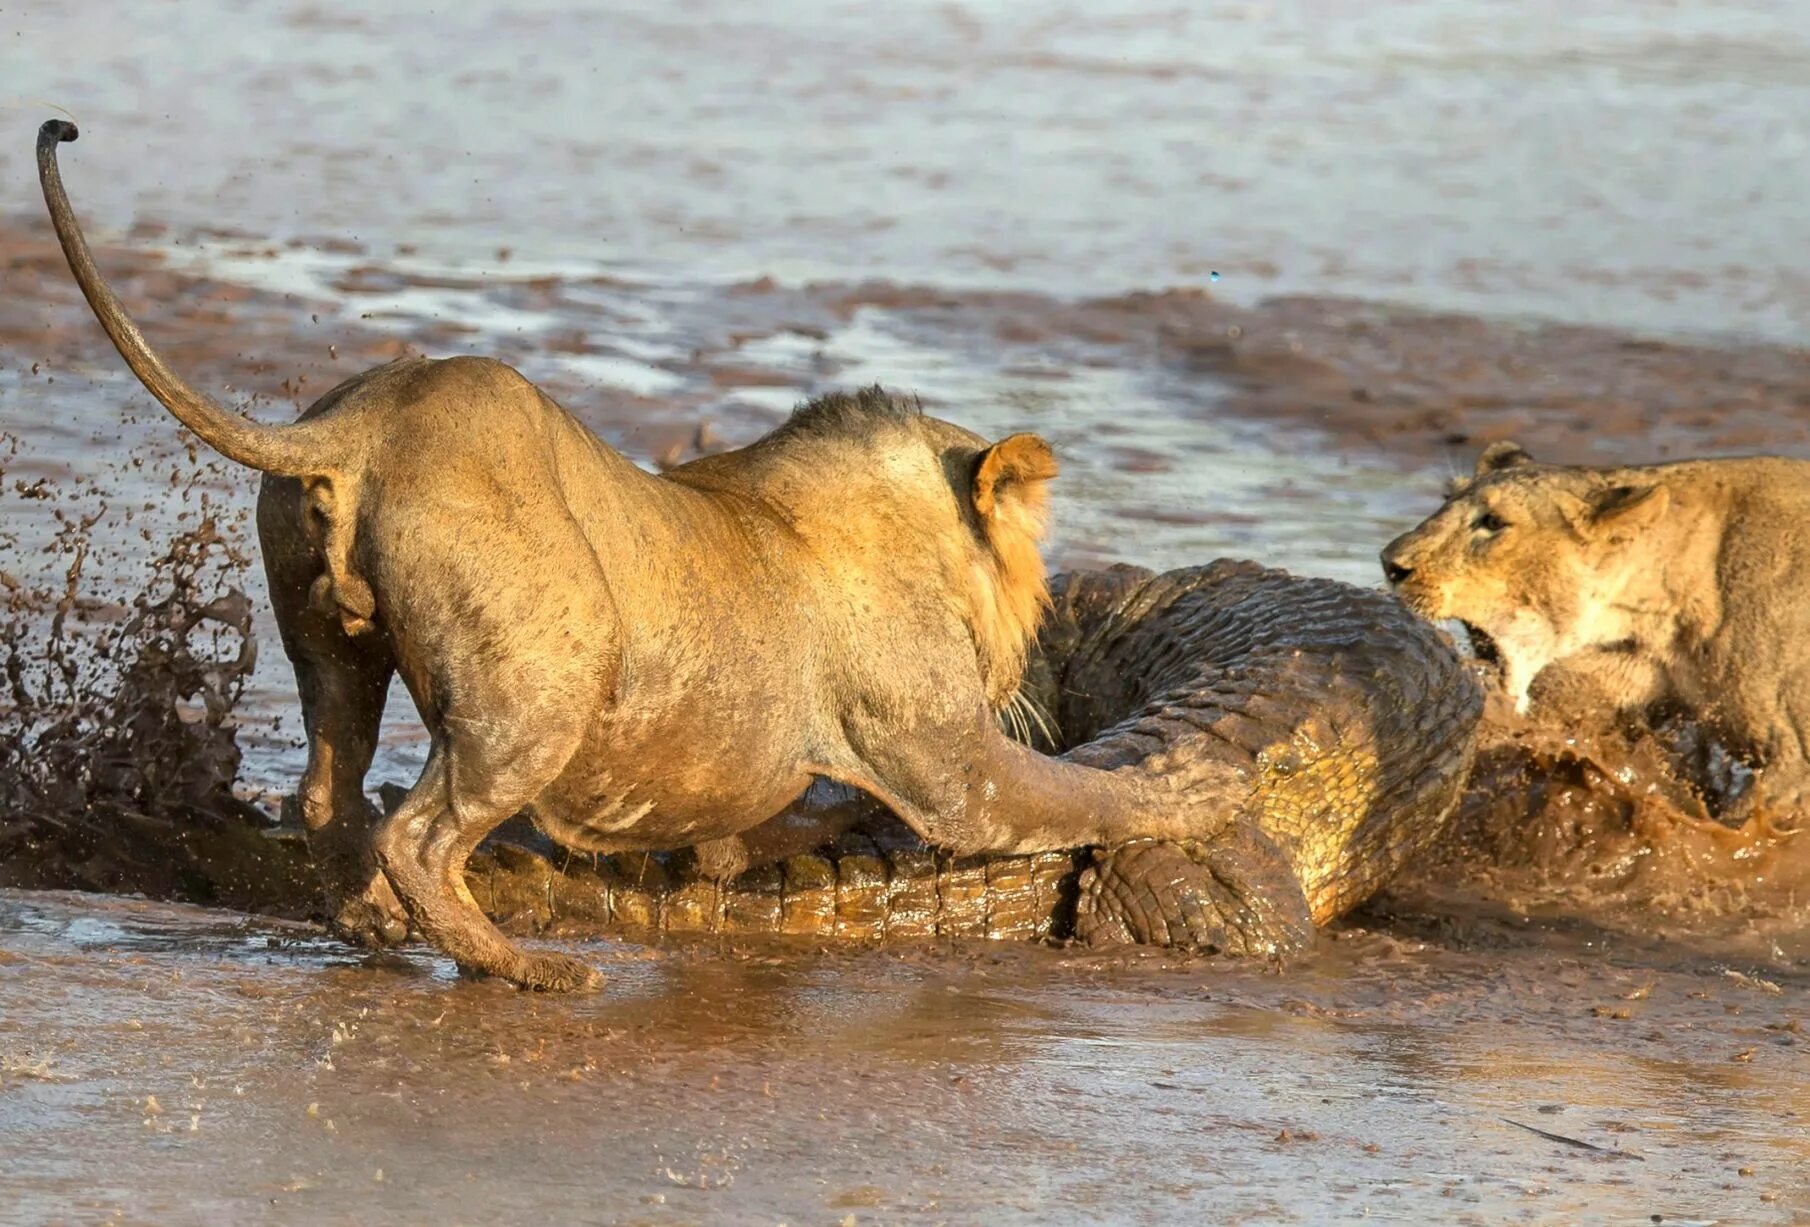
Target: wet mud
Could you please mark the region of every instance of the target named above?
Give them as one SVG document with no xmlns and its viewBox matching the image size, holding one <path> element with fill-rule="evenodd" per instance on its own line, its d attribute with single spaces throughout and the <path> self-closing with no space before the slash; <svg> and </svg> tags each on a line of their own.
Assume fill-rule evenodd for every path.
<svg viewBox="0 0 1810 1227">
<path fill-rule="evenodd" d="M 277 1222 L 553 1219 L 610 1222 L 1107 1222 L 1396 1220 L 1401 1221 L 1790 1221 L 1810 1210 L 1803 972 L 1749 975 L 1553 933 L 1539 942 L 1435 941 L 1376 932 L 1349 932 L 1288 973 L 1206 960 L 1078 956 L 1031 947 L 955 943 L 859 952 L 740 942 L 696 947 L 585 946 L 611 979 L 596 997 L 555 1000 L 457 979 L 434 959 L 370 966 L 306 929 L 200 910 L 92 896 L 0 895 L 0 1127 L 19 1221 L 210 1219 Z"/>
<path fill-rule="evenodd" d="M 1476 923 L 1588 930 L 1604 941 L 1669 942 L 1689 954 L 1800 968 L 1810 961 L 1810 856 L 1802 814 L 1758 813 L 1736 826 L 1720 816 L 1747 773 L 1713 748 L 1705 754 L 1697 730 L 1679 727 L 1628 729 L 1588 720 L 1560 722 L 1514 716 L 1500 692 L 1492 695 L 1470 784 L 1433 854 L 1395 882 L 1365 910 L 1365 921 L 1420 933 L 1459 932 Z"/>
</svg>

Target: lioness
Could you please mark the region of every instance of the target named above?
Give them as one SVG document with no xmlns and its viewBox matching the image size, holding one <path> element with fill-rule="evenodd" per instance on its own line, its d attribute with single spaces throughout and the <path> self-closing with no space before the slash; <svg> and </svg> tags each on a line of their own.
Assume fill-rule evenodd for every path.
<svg viewBox="0 0 1810 1227">
<path fill-rule="evenodd" d="M 1525 713 L 1536 679 L 1555 690 L 1586 686 L 1626 714 L 1668 706 L 1700 721 L 1762 770 L 1750 803 L 1778 813 L 1800 809 L 1810 787 L 1810 463 L 1780 458 L 1715 459 L 1632 467 L 1589 468 L 1539 464 L 1512 442 L 1486 448 L 1471 477 L 1454 480 L 1439 511 L 1382 550 L 1382 568 L 1395 591 L 1421 614 L 1463 622 L 1482 656 L 1499 660 L 1505 689 Z"/>
<path fill-rule="evenodd" d="M 97 271 L 60 181 L 55 148 L 78 132 L 55 120 L 41 129 L 37 158 L 46 202 L 75 279 L 129 368 L 178 419 L 226 457 L 263 472 L 257 523 L 281 637 L 296 670 L 310 748 L 300 804 L 339 933 L 373 946 L 404 939 L 407 919 L 462 967 L 544 990 L 592 985 L 594 972 L 571 957 L 523 953 L 485 919 L 463 882 L 466 858 L 496 825 L 525 809 L 551 837 L 579 850 L 661 849 L 727 838 L 769 819 L 820 776 L 874 794 L 929 841 L 962 852 L 1018 852 L 1208 834 L 1150 779 L 1050 760 L 1004 737 L 994 715 L 1013 696 L 1047 593 L 1038 547 L 1055 460 L 1041 438 L 1019 434 L 994 444 L 875 392 L 818 400 L 756 444 L 653 476 L 612 450 L 510 367 L 477 358 L 399 361 L 346 380 L 286 427 L 243 420 L 183 382 L 153 353 Z M 391 674 L 399 671 L 433 740 L 425 771 L 375 833 L 363 787 Z"/>
</svg>

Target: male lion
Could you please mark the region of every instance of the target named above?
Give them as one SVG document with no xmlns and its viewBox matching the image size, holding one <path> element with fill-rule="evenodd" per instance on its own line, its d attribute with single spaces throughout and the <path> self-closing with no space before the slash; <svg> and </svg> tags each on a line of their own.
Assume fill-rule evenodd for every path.
<svg viewBox="0 0 1810 1227">
<path fill-rule="evenodd" d="M 1382 567 L 1394 591 L 1425 616 L 1463 622 L 1482 656 L 1499 660 L 1505 689 L 1524 713 L 1537 678 L 1547 693 L 1583 686 L 1627 715 L 1665 706 L 1698 720 L 1733 750 L 1762 768 L 1750 804 L 1772 812 L 1792 813 L 1810 797 L 1810 514 L 1810 462 L 1762 457 L 1599 468 L 1539 464 L 1512 442 L 1486 448 L 1472 477 L 1454 480 L 1441 510 L 1382 550 Z"/>
<path fill-rule="evenodd" d="M 595 973 L 567 956 L 524 954 L 483 916 L 463 882 L 465 860 L 491 829 L 523 809 L 552 837 L 578 850 L 659 849 L 726 839 L 773 817 L 819 776 L 871 793 L 928 840 L 961 852 L 1018 852 L 1208 834 L 1185 819 L 1183 803 L 1148 778 L 1049 760 L 1002 735 L 994 714 L 1013 696 L 1047 593 L 1039 546 L 1054 459 L 1042 439 L 1018 434 L 994 445 L 878 393 L 821 399 L 755 444 L 653 476 L 614 452 L 510 367 L 477 358 L 399 361 L 346 380 L 286 427 L 242 420 L 176 377 L 146 343 L 96 269 L 59 178 L 56 144 L 77 139 L 74 125 L 52 120 L 39 133 L 39 172 L 49 210 L 75 279 L 129 368 L 178 419 L 224 456 L 264 473 L 257 522 L 282 640 L 296 670 L 310 747 L 300 804 L 339 933 L 372 946 L 403 940 L 409 921 L 462 967 L 544 990 L 590 986 Z M 374 833 L 363 787 L 392 673 L 399 671 L 433 740 L 423 775 Z"/>
</svg>

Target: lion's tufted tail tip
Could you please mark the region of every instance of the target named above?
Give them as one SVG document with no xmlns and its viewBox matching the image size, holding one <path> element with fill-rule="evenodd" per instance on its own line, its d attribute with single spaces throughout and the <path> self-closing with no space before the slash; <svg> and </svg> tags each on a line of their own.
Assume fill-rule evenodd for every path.
<svg viewBox="0 0 1810 1227">
<path fill-rule="evenodd" d="M 39 139 L 41 145 L 52 145 L 63 142 L 75 142 L 79 136 L 79 129 L 75 123 L 61 119 L 53 119 L 45 122 L 40 128 Z"/>
</svg>

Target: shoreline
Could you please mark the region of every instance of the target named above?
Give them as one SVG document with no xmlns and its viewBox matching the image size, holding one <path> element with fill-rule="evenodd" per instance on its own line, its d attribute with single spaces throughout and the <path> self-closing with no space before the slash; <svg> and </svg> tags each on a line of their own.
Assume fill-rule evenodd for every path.
<svg viewBox="0 0 1810 1227">
<path fill-rule="evenodd" d="M 1054 382 L 1128 354 L 1174 378 L 1222 384 L 1212 408 L 1256 428 L 1306 427 L 1404 470 L 1465 458 L 1490 442 L 1512 437 L 1546 460 L 1581 463 L 1634 463 L 1737 450 L 1810 456 L 1810 349 L 1758 341 L 1662 338 L 1595 326 L 1435 311 L 1381 301 L 1288 295 L 1241 307 L 1202 290 L 1170 289 L 1077 298 L 878 282 L 781 284 L 766 278 L 715 287 L 689 287 L 721 318 L 695 322 L 676 353 L 642 360 L 655 376 L 622 375 L 621 384 L 669 382 L 664 392 L 554 372 L 537 377 L 599 433 L 656 455 L 684 444 L 704 421 L 726 421 L 732 435 L 778 419 L 788 377 L 812 374 L 745 358 L 749 348 L 780 339 L 800 352 L 866 311 L 993 349 L 1005 367 Z M 591 291 L 619 289 L 628 297 L 658 289 L 601 276 L 466 275 L 397 272 L 349 243 L 248 245 L 247 261 L 305 252 L 327 262 L 314 294 L 282 293 L 174 266 L 169 253 L 126 241 L 99 245 L 96 258 L 176 368 L 265 405 L 303 406 L 342 377 L 403 354 L 487 352 L 485 331 L 456 319 L 359 312 L 374 296 L 393 306 L 411 293 L 466 295 L 476 305 L 539 313 L 546 330 L 504 337 L 491 356 L 533 369 L 541 357 L 607 358 L 617 351 Z M 76 292 L 47 223 L 0 218 L 0 260 L 10 293 L 0 307 L 0 365 L 88 368 L 115 360 Z M 723 394 L 763 388 L 771 394 L 726 407 Z"/>
</svg>

